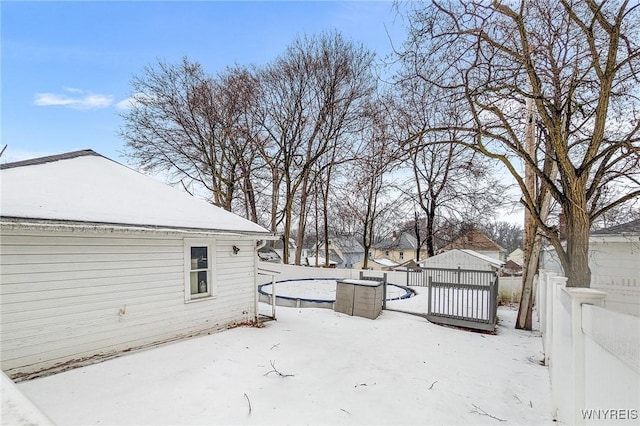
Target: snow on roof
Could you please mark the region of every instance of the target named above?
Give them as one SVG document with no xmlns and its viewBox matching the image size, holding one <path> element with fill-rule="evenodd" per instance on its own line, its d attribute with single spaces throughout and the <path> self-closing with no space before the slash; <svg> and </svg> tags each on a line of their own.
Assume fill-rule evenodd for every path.
<svg viewBox="0 0 640 426">
<path fill-rule="evenodd" d="M 377 259 L 371 258 L 373 259 L 369 259 L 372 261 L 383 266 L 391 267 L 398 266 L 399 264 L 389 259 L 383 258 Z"/>
<path fill-rule="evenodd" d="M 506 263 L 498 259 L 482 254 L 470 249 L 453 249 L 442 253 L 440 253 L 435 256 L 430 257 L 417 262 L 418 265 L 423 266 L 428 262 L 432 259 L 439 256 L 444 256 L 451 253 L 458 251 L 462 252 L 468 255 L 473 256 L 499 268 L 503 266 Z"/>
<path fill-rule="evenodd" d="M 150 226 L 250 233 L 269 234 L 268 230 L 235 214 L 196 198 L 89 150 L 1 165 L 1 217 L 16 218 Z"/>
<path fill-rule="evenodd" d="M 485 255 L 484 255 L 473 250 L 467 249 L 461 249 L 459 250 L 463 252 L 481 259 L 495 265 L 499 267 L 501 267 L 506 263 L 498 259 Z"/>
<path fill-rule="evenodd" d="M 373 245 L 372 248 L 385 249 L 416 249 L 418 244 L 417 243 L 417 239 L 412 235 L 408 233 L 404 232 L 397 235 L 388 237 L 384 239 L 378 243 Z"/>
<path fill-rule="evenodd" d="M 316 265 L 316 259 L 315 255 L 310 257 L 306 257 L 307 264 L 312 266 Z M 323 257 L 318 257 L 317 260 L 319 266 L 325 265 L 327 260 Z M 329 264 L 332 265 L 337 265 L 338 262 L 337 262 L 333 260 L 329 260 Z"/>
<path fill-rule="evenodd" d="M 330 239 L 330 244 L 340 249 L 344 253 L 363 253 L 364 249 L 356 237 L 350 236 L 336 236 L 331 238 Z"/>
<path fill-rule="evenodd" d="M 640 219 L 636 219 L 636 220 L 602 229 L 596 230 L 590 234 L 596 236 L 617 235 L 636 235 L 640 234 Z"/>
</svg>

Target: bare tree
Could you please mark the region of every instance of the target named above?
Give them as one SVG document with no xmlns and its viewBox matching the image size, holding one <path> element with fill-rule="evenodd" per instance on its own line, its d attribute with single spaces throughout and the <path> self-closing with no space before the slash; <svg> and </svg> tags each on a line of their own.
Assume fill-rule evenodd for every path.
<svg viewBox="0 0 640 426">
<path fill-rule="evenodd" d="M 435 255 L 435 238 L 438 220 L 444 217 L 456 221 L 478 222 L 491 218 L 502 203 L 506 192 L 506 185 L 496 178 L 496 170 L 494 162 L 474 150 L 454 142 L 466 136 L 455 127 L 461 120 L 455 104 L 450 104 L 444 95 L 443 90 L 420 79 L 411 78 L 412 72 L 411 63 L 406 63 L 396 85 L 397 99 L 392 108 L 396 130 L 396 137 L 401 141 L 407 141 L 403 147 L 413 178 L 410 183 L 410 194 L 417 202 L 426 220 L 425 235 L 425 244 L 428 256 Z M 429 129 L 437 126 L 445 120 L 454 126 L 450 129 L 438 132 L 430 132 Z"/>
<path fill-rule="evenodd" d="M 298 38 L 287 48 L 286 52 L 267 67 L 262 74 L 263 129 L 268 141 L 264 148 L 265 157 L 275 173 L 281 174 L 284 200 L 283 214 L 284 220 L 284 239 L 288 242 L 292 235 L 292 227 L 297 224 L 300 244 L 305 231 L 311 191 L 314 186 L 314 166 L 348 131 L 351 122 L 357 118 L 358 104 L 373 92 L 375 83 L 370 71 L 373 55 L 364 47 L 345 40 L 340 34 L 335 32 L 312 37 Z M 301 243 L 296 253 L 295 262 L 300 263 Z M 288 245 L 285 243 L 284 258 L 288 260 Z M 294 205 L 298 206 L 298 216 L 294 217 Z M 281 190 L 274 187 L 274 193 Z"/>
<path fill-rule="evenodd" d="M 348 169 L 345 173 L 346 178 L 341 196 L 343 206 L 342 211 L 349 217 L 355 218 L 358 223 L 358 231 L 365 253 L 363 268 L 368 268 L 369 251 L 382 227 L 381 218 L 386 216 L 388 209 L 398 209 L 398 200 L 401 194 L 395 187 L 395 182 L 390 175 L 399 165 L 399 149 L 396 141 L 390 131 L 390 118 L 382 96 L 368 104 L 361 118 L 362 128 L 357 138 L 353 139 L 353 159 L 348 165 Z"/>
<path fill-rule="evenodd" d="M 630 1 L 560 0 L 523 0 L 516 2 L 459 2 L 435 3 L 413 11 L 410 17 L 409 36 L 403 58 L 413 64 L 415 77 L 447 90 L 449 100 L 465 111 L 463 124 L 444 122 L 431 131 L 456 129 L 474 138 L 472 143 L 463 139 L 457 141 L 503 163 L 523 191 L 522 202 L 535 220 L 538 230 L 554 245 L 570 286 L 589 287 L 591 274 L 588 264 L 589 231 L 593 222 L 608 211 L 640 196 L 639 99 L 640 33 L 640 5 Z M 540 130 L 544 135 L 538 141 L 535 159 L 526 151 L 523 141 L 525 115 L 521 109 L 527 97 L 532 99 Z M 566 217 L 567 241 L 562 245 L 556 226 L 545 221 L 540 195 L 548 191 Z M 527 188 L 518 167 L 518 160 L 531 167 L 538 183 L 539 194 L 532 194 Z M 554 166 L 558 171 L 558 179 L 551 178 Z M 617 194 L 605 200 L 604 194 Z"/>
<path fill-rule="evenodd" d="M 164 171 L 171 175 L 187 189 L 196 184 L 210 192 L 213 203 L 228 210 L 232 210 L 232 202 L 239 190 L 246 194 L 250 207 L 249 218 L 256 220 L 250 177 L 254 153 L 253 133 L 242 120 L 247 106 L 252 100 L 251 78 L 245 69 L 228 70 L 215 79 L 207 75 L 199 64 L 184 58 L 179 64 L 170 64 L 160 61 L 155 65 L 145 67 L 141 75 L 134 77 L 132 84 L 134 93 L 131 108 L 121 115 L 125 124 L 119 133 L 127 142 L 128 154 L 139 166 L 148 171 Z M 239 188 L 237 182 L 244 182 Z"/>
</svg>

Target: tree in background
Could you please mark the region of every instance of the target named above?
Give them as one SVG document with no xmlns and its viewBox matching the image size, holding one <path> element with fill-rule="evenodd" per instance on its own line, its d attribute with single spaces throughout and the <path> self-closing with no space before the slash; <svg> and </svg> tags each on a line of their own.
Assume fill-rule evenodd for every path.
<svg viewBox="0 0 640 426">
<path fill-rule="evenodd" d="M 375 89 L 375 81 L 371 73 L 373 54 L 362 46 L 346 41 L 340 34 L 333 32 L 314 37 L 297 38 L 276 61 L 272 61 L 261 74 L 261 123 L 266 142 L 265 156 L 270 165 L 282 178 L 284 202 L 283 215 L 283 236 L 285 241 L 289 241 L 294 223 L 297 225 L 300 244 L 305 233 L 308 211 L 314 184 L 316 166 L 336 144 L 342 142 L 362 114 L 361 107 Z M 295 253 L 295 263 L 300 264 L 301 243 Z M 284 260 L 288 261 L 288 245 L 284 244 Z M 293 214 L 297 204 L 297 219 Z"/>
<path fill-rule="evenodd" d="M 446 120 L 428 131 L 450 131 L 452 127 L 467 135 L 456 142 L 502 162 L 522 189 L 524 207 L 532 214 L 539 231 L 553 244 L 568 280 L 568 285 L 589 287 L 591 274 L 588 263 L 589 234 L 592 223 L 605 213 L 640 196 L 639 138 L 640 124 L 639 69 L 640 5 L 632 2 L 523 0 L 515 3 L 489 2 L 468 2 L 434 3 L 414 9 L 410 14 L 409 37 L 402 57 L 412 63 L 416 77 L 436 87 L 446 89 L 446 98 L 461 110 L 462 123 Z M 540 198 L 529 192 L 517 167 L 518 160 L 528 165 L 534 172 L 541 193 L 548 192 L 566 217 L 567 242 L 562 245 L 556 226 L 543 219 Z M 522 108 L 526 98 L 532 99 L 539 126 L 544 135 L 537 143 L 535 159 L 524 149 L 523 136 L 525 115 Z M 553 179 L 551 162 L 558 168 L 558 179 Z"/>
<path fill-rule="evenodd" d="M 232 202 L 239 191 L 244 191 L 251 205 L 252 189 L 247 180 L 250 174 L 255 153 L 254 132 L 246 127 L 245 112 L 249 104 L 253 102 L 251 80 L 242 69 L 227 70 L 215 78 L 208 76 L 199 64 L 184 58 L 180 63 L 170 64 L 160 61 L 155 65 L 145 67 L 141 75 L 134 77 L 132 83 L 134 94 L 131 108 L 121 115 L 125 123 L 120 134 L 126 141 L 128 156 L 145 171 L 166 173 L 192 192 L 204 188 L 210 192 L 213 203 L 227 210 L 232 210 Z"/>
<path fill-rule="evenodd" d="M 507 186 L 497 179 L 494 161 L 463 145 L 452 143 L 467 135 L 457 130 L 462 120 L 456 105 L 449 103 L 446 97 L 446 91 L 414 76 L 413 62 L 401 57 L 401 70 L 396 77 L 396 98 L 389 110 L 394 119 L 395 135 L 404 153 L 403 158 L 413 178 L 408 183 L 407 195 L 415 199 L 425 220 L 424 241 L 428 256 L 434 256 L 438 222 L 444 223 L 444 218 L 454 222 L 483 222 L 492 218 L 503 203 Z M 450 123 L 451 128 L 438 132 L 428 131 L 444 121 Z"/>
</svg>

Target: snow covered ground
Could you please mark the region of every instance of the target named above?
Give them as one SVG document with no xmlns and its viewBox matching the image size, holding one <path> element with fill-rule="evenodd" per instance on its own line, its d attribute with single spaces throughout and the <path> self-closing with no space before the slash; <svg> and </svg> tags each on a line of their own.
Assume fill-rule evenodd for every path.
<svg viewBox="0 0 640 426">
<path fill-rule="evenodd" d="M 238 328 L 130 354 L 97 364 L 18 384 L 19 388 L 56 423 L 62 425 L 107 424 L 111 425 L 252 424 L 552 424 L 548 369 L 538 363 L 542 358 L 540 333 L 514 330 L 515 309 L 504 307 L 499 309 L 500 324 L 495 335 L 481 334 L 432 324 L 417 316 L 386 311 L 376 320 L 347 316 L 328 309 L 302 309 L 278 307 L 278 321 L 267 322 L 263 328 Z"/>
</svg>

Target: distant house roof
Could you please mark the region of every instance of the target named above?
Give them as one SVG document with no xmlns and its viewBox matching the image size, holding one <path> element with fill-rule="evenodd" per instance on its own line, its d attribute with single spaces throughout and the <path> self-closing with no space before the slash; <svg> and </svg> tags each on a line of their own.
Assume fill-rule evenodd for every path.
<svg viewBox="0 0 640 426">
<path fill-rule="evenodd" d="M 284 245 L 284 241 L 282 237 L 276 241 L 274 241 L 274 243 L 273 247 L 276 249 L 282 250 Z M 296 245 L 295 239 L 291 238 L 290 237 L 288 247 L 289 249 L 293 249 L 295 250 L 297 246 Z"/>
<path fill-rule="evenodd" d="M 492 240 L 483 233 L 477 230 L 472 230 L 452 242 L 439 250 L 439 252 L 455 249 L 468 249 L 476 251 L 504 251 L 506 250 Z"/>
<path fill-rule="evenodd" d="M 418 245 L 417 240 L 414 236 L 408 233 L 404 232 L 396 236 L 397 237 L 391 236 L 386 238 L 376 244 L 372 245 L 373 248 L 385 250 L 413 250 L 417 249 Z"/>
<path fill-rule="evenodd" d="M 330 238 L 330 242 L 333 246 L 338 248 L 344 253 L 364 253 L 364 249 L 356 237 L 350 236 L 338 236 Z M 322 244 L 319 246 L 322 247 Z"/>
<path fill-rule="evenodd" d="M 1 196 L 2 204 L 1 217 L 10 219 L 46 220 L 149 227 L 159 227 L 214 231 L 236 232 L 252 234 L 270 234 L 268 230 L 235 214 L 196 198 L 90 150 L 84 150 L 1 165 Z"/>
<path fill-rule="evenodd" d="M 591 233 L 591 235 L 597 236 L 616 235 L 640 235 L 640 218 L 635 220 L 622 224 L 598 230 Z"/>
<path fill-rule="evenodd" d="M 378 264 L 385 267 L 394 267 L 399 266 L 399 264 L 389 259 L 383 258 L 376 258 L 378 259 L 371 258 L 370 261 Z"/>
<path fill-rule="evenodd" d="M 523 265 L 524 255 L 524 254 L 522 250 L 523 249 L 517 248 L 512 252 L 511 252 L 507 258 L 507 261 L 511 261 L 519 265 Z"/>
<path fill-rule="evenodd" d="M 503 268 L 505 272 L 510 273 L 515 273 L 522 272 L 522 266 L 512 260 L 507 260 Z"/>
<path fill-rule="evenodd" d="M 482 254 L 470 249 L 460 249 L 460 251 L 476 257 L 494 265 L 498 267 L 501 267 L 506 263 L 498 259 L 488 256 Z"/>
<path fill-rule="evenodd" d="M 316 257 L 314 256 L 309 256 L 311 257 L 306 257 L 306 259 L 307 265 L 312 266 L 316 266 Z M 326 259 L 323 257 L 318 257 L 317 260 L 317 264 L 318 266 L 322 266 L 326 264 Z M 333 260 L 329 259 L 329 265 L 336 265 L 340 262 Z"/>
<path fill-rule="evenodd" d="M 265 246 L 266 247 L 261 247 L 258 251 L 258 256 L 260 260 L 270 262 L 277 263 L 281 263 L 281 258 L 277 252 L 273 249 L 271 247 Z"/>
</svg>

